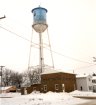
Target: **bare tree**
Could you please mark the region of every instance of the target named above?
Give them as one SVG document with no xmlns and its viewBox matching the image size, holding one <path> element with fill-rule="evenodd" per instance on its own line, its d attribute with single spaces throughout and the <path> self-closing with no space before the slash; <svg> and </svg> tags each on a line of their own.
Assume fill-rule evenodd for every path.
<svg viewBox="0 0 96 105">
<path fill-rule="evenodd" d="M 17 86 L 15 87 L 20 88 L 22 83 L 22 74 L 21 74 L 17 72 L 12 72 L 11 75 L 10 79 L 11 77 L 11 84 Z"/>
<path fill-rule="evenodd" d="M 10 81 L 11 77 L 10 79 L 11 74 L 11 70 L 7 69 L 4 69 L 2 73 L 2 80 L 3 86 L 9 86 L 10 85 Z"/>
<path fill-rule="evenodd" d="M 25 71 L 24 74 L 23 83 L 24 81 L 26 85 L 30 85 L 40 83 L 41 81 L 39 70 L 38 66 L 37 68 L 30 68 L 30 69 Z"/>
<path fill-rule="evenodd" d="M 14 85 L 19 88 L 21 87 L 22 81 L 22 74 L 19 73 L 9 69 L 4 69 L 6 70 L 3 70 L 2 80 L 3 84 L 3 86 L 7 86 Z"/>
</svg>

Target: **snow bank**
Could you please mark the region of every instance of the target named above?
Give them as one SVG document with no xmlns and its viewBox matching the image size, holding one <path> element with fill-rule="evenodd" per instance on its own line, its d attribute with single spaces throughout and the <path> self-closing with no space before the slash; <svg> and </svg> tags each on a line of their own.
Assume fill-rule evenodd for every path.
<svg viewBox="0 0 96 105">
<path fill-rule="evenodd" d="M 9 92 L 11 93 L 2 93 L 1 92 L 0 97 L 13 97 L 11 98 L 21 96 L 21 93 L 13 93 Z"/>
<path fill-rule="evenodd" d="M 19 93 L 19 96 L 16 92 L 13 96 L 13 98 L 2 98 L 1 103 L 1 105 L 13 105 L 14 102 L 14 105 L 75 105 L 86 102 L 88 100 L 84 100 L 77 98 L 72 97 L 69 93 L 56 93 L 50 92 L 43 94 L 45 93 L 33 92 L 31 94 L 27 95 L 20 95 Z M 7 95 L 9 93 L 6 93 L 6 97 Z M 12 95 L 11 93 L 10 96 Z"/>
<path fill-rule="evenodd" d="M 91 96 L 89 97 L 93 96 L 96 96 L 96 93 L 92 92 L 84 91 L 80 91 L 76 90 L 72 92 L 71 91 L 70 95 L 75 96 Z"/>
</svg>

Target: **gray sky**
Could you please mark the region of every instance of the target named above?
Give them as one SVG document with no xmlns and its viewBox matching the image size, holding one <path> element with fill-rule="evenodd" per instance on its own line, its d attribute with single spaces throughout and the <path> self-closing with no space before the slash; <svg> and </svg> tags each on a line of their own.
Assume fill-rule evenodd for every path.
<svg viewBox="0 0 96 105">
<path fill-rule="evenodd" d="M 5 19 L 0 20 L 0 26 L 18 34 L 19 35 L 26 38 L 30 40 L 30 38 L 32 34 L 32 27 L 33 17 L 31 11 L 31 10 L 39 5 L 48 9 L 47 18 L 48 28 L 52 50 L 59 53 L 60 54 L 53 53 L 53 56 L 55 67 L 61 69 L 65 71 L 70 71 L 74 70 L 76 73 L 80 73 L 84 72 L 88 73 L 89 72 L 95 72 L 96 70 L 95 69 L 96 67 L 92 57 L 96 57 L 96 0 L 50 0 L 52 1 L 46 0 L 0 0 L 0 17 L 4 15 L 5 14 L 7 18 Z M 29 51 L 30 43 L 27 41 L 5 30 L 1 28 L 0 29 L 0 65 L 4 65 L 8 68 L 13 69 L 19 71 L 23 71 L 28 67 Z M 32 61 L 34 60 L 35 61 L 31 63 L 37 63 L 38 60 L 37 51 L 35 51 L 39 49 L 33 48 L 32 53 L 33 56 Z M 50 63 L 49 57 L 45 53 L 45 61 L 46 63 Z M 34 32 L 33 31 L 34 39 L 36 33 Z M 35 55 L 33 53 L 34 51 Z M 38 36 L 37 34 L 36 37 Z"/>
</svg>

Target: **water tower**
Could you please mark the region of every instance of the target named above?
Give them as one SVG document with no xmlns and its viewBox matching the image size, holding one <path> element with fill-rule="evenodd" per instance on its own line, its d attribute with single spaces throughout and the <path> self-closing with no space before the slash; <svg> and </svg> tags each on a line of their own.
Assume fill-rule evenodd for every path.
<svg viewBox="0 0 96 105">
<path fill-rule="evenodd" d="M 39 6 L 40 7 L 35 8 L 32 10 L 33 16 L 33 25 L 32 26 L 36 32 L 38 32 L 41 37 L 41 35 L 40 34 L 44 32 L 47 28 L 48 26 L 46 22 L 46 17 L 47 9 L 43 8 Z"/>
<path fill-rule="evenodd" d="M 43 48 L 44 48 L 43 45 L 44 45 L 43 40 L 43 34 L 41 33 L 43 33 L 47 30 L 48 33 L 48 25 L 46 19 L 47 15 L 46 17 L 47 9 L 44 8 L 39 6 L 39 7 L 32 9 L 32 11 L 31 11 L 33 14 L 33 22 L 32 27 L 34 31 L 35 29 L 35 31 L 39 36 L 39 44 L 38 42 L 39 48 L 39 58 L 40 56 L 39 61 L 40 65 L 39 63 L 40 69 L 40 71 L 38 72 L 42 73 L 43 71 L 44 63 Z M 50 42 L 50 41 L 48 38 L 49 42 L 48 41 L 50 49 L 52 61 L 53 64 L 52 52 Z M 31 45 L 30 47 L 32 47 Z"/>
</svg>

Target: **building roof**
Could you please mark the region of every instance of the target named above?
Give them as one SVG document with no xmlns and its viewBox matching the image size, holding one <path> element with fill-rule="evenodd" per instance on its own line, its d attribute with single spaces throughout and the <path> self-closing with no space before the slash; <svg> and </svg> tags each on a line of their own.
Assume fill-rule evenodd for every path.
<svg viewBox="0 0 96 105">
<path fill-rule="evenodd" d="M 55 73 L 59 73 L 60 71 L 49 69 L 51 70 L 47 69 L 49 70 L 46 70 L 40 75 L 44 74 L 48 74 Z"/>
<path fill-rule="evenodd" d="M 0 90 L 6 90 L 12 87 L 13 86 L 9 86 L 5 87 L 1 87 Z"/>
<path fill-rule="evenodd" d="M 87 74 L 79 74 L 75 76 L 77 77 L 75 78 L 85 78 L 91 75 Z"/>
<path fill-rule="evenodd" d="M 44 8 L 39 6 L 39 7 L 32 9 L 32 14 L 34 10 L 38 9 L 42 9 L 46 11 L 47 13 L 47 9 Z"/>
<path fill-rule="evenodd" d="M 69 72 L 65 72 L 61 70 L 57 70 L 50 68 L 49 69 L 45 69 L 43 73 L 41 75 L 45 74 L 49 74 L 58 73 L 67 73 Z M 73 73 L 68 73 L 71 74 L 75 74 Z"/>
<path fill-rule="evenodd" d="M 92 80 L 96 80 L 96 76 L 94 76 L 93 75 Z"/>
</svg>

